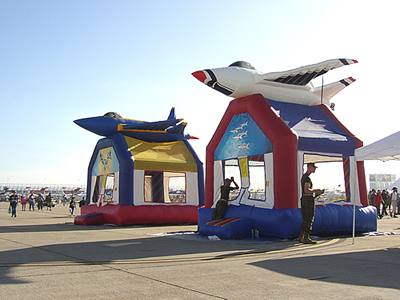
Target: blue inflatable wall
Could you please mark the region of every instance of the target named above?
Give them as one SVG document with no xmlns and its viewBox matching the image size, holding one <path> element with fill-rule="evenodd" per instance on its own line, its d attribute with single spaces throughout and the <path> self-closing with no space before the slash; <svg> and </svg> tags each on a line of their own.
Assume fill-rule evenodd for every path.
<svg viewBox="0 0 400 300">
<path fill-rule="evenodd" d="M 225 215 L 224 219 L 218 220 L 211 220 L 213 209 L 200 208 L 198 212 L 198 221 L 199 233 L 203 235 L 216 235 L 222 238 L 240 238 L 251 237 L 253 229 L 257 229 L 260 235 L 283 238 L 298 238 L 301 221 L 302 223 L 301 209 L 266 209 L 242 205 L 240 206 L 230 206 Z M 312 235 L 326 235 L 351 234 L 353 229 L 353 206 L 328 205 L 324 206 L 317 206 L 312 231 Z M 372 206 L 355 208 L 355 227 L 356 233 L 368 232 L 377 230 L 377 215 L 376 208 Z"/>
</svg>

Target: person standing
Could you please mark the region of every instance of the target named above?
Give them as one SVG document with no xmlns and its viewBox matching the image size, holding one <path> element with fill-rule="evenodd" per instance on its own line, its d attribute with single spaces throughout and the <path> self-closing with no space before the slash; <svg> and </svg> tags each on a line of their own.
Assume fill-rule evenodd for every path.
<svg viewBox="0 0 400 300">
<path fill-rule="evenodd" d="M 382 200 L 383 198 L 382 207 L 382 216 L 387 215 L 388 215 L 387 210 L 390 204 L 388 203 L 389 201 L 388 195 L 386 190 L 383 190 L 382 193 Z"/>
<path fill-rule="evenodd" d="M 397 206 L 397 215 L 400 215 L 400 199 L 398 195 Z"/>
<path fill-rule="evenodd" d="M 391 195 L 391 203 L 392 209 L 391 214 L 390 212 L 391 217 L 396 218 L 396 213 L 398 197 L 399 197 L 398 194 L 397 187 L 393 187 L 393 191 Z"/>
<path fill-rule="evenodd" d="M 221 187 L 220 192 L 221 190 L 221 199 L 217 202 L 214 210 L 212 216 L 212 220 L 219 219 L 223 218 L 225 214 L 228 207 L 229 196 L 231 190 L 239 189 L 239 187 L 236 182 L 235 182 L 233 177 L 229 178 L 231 179 L 226 178 L 225 180 L 225 184 Z M 230 186 L 232 182 L 236 186 L 232 187 Z"/>
<path fill-rule="evenodd" d="M 29 211 L 31 211 L 31 208 L 33 212 L 35 209 L 35 198 L 32 192 L 31 193 L 28 198 L 29 207 Z"/>
<path fill-rule="evenodd" d="M 380 206 L 383 200 L 381 193 L 381 192 L 379 189 L 378 191 L 374 198 L 374 206 L 376 207 L 377 211 L 377 218 L 381 219 L 383 216 L 381 215 Z"/>
<path fill-rule="evenodd" d="M 324 189 L 313 189 L 313 185 L 310 176 L 313 173 L 315 173 L 316 169 L 315 163 L 308 163 L 306 173 L 302 176 L 301 181 L 302 192 L 301 203 L 301 212 L 303 221 L 302 222 L 300 228 L 299 242 L 306 244 L 314 244 L 317 242 L 310 239 L 310 235 L 315 212 L 315 202 L 314 198 L 320 194 L 324 193 Z"/>
<path fill-rule="evenodd" d="M 85 206 L 86 202 L 86 200 L 84 196 L 79 202 L 79 207 Z"/>
<path fill-rule="evenodd" d="M 46 199 L 47 211 L 50 207 L 50 212 L 52 209 L 52 199 L 50 191 L 48 195 L 47 194 L 45 201 Z"/>
<path fill-rule="evenodd" d="M 369 205 L 374 206 L 375 206 L 375 199 L 376 191 L 377 190 L 373 189 L 372 190 L 369 194 Z"/>
<path fill-rule="evenodd" d="M 25 211 L 26 210 L 26 206 L 27 200 L 25 196 L 26 195 L 22 195 L 21 197 L 21 201 L 22 211 Z"/>
<path fill-rule="evenodd" d="M 13 193 L 9 198 L 10 205 L 12 210 L 12 214 L 11 217 L 17 217 L 16 213 L 16 209 L 18 202 L 18 194 L 17 196 L 16 191 L 13 191 Z"/>
<path fill-rule="evenodd" d="M 73 217 L 75 206 L 75 197 L 72 197 L 69 205 L 69 209 L 70 211 L 71 217 Z"/>
<path fill-rule="evenodd" d="M 43 210 L 44 203 L 44 199 L 42 195 L 43 194 L 38 194 L 37 198 L 36 199 L 38 210 L 39 212 L 39 210 Z"/>
</svg>

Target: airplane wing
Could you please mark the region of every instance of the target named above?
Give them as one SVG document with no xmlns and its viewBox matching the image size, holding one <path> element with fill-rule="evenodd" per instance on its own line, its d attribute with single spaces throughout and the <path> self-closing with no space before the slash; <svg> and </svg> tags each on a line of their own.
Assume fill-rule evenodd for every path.
<svg viewBox="0 0 400 300">
<path fill-rule="evenodd" d="M 175 125 L 183 120 L 184 119 L 177 119 L 175 115 L 175 109 L 173 106 L 167 119 L 167 120 L 162 121 L 150 122 L 144 122 L 136 124 L 124 125 L 123 129 L 126 130 L 139 130 L 158 131 L 163 131 L 169 128 L 170 127 Z"/>
<path fill-rule="evenodd" d="M 350 59 L 333 59 L 315 64 L 309 65 L 286 71 L 280 72 L 273 72 L 264 74 L 263 77 L 264 80 L 277 82 L 287 84 L 305 86 L 313 79 L 328 72 L 330 70 L 338 68 L 347 65 L 357 63 L 358 61 Z"/>
<path fill-rule="evenodd" d="M 176 123 L 180 122 L 180 118 L 175 120 L 170 120 L 151 122 L 146 122 L 139 124 L 131 124 L 125 125 L 124 123 L 123 129 L 126 130 L 149 130 L 153 131 L 155 130 L 160 131 L 165 130 L 170 127 L 175 125 Z"/>
</svg>

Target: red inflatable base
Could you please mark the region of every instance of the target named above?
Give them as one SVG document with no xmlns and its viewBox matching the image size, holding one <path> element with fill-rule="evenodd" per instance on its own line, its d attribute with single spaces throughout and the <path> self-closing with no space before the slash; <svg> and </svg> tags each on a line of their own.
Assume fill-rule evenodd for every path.
<svg viewBox="0 0 400 300">
<path fill-rule="evenodd" d="M 100 207 L 94 204 L 81 207 L 81 214 L 83 215 L 76 218 L 83 217 L 85 215 L 102 213 L 104 218 L 104 222 L 121 226 L 126 225 L 144 224 L 171 225 L 186 223 L 187 224 L 197 224 L 198 218 L 198 210 L 199 206 L 183 205 L 144 205 L 140 206 L 120 205 L 116 205 L 110 204 Z M 83 222 L 77 222 L 83 224 Z"/>
</svg>

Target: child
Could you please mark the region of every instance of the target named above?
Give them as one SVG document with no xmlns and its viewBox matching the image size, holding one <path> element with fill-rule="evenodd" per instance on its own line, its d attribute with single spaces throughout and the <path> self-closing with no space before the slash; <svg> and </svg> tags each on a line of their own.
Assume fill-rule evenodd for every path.
<svg viewBox="0 0 400 300">
<path fill-rule="evenodd" d="M 72 197 L 70 203 L 69 207 L 71 215 L 72 218 L 73 216 L 75 205 L 75 197 Z"/>
</svg>

